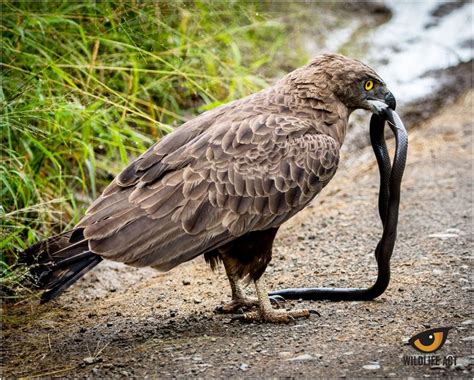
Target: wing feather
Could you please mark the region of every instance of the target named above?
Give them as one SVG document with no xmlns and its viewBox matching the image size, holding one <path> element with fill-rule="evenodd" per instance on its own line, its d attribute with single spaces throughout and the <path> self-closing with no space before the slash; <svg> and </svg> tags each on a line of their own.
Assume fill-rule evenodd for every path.
<svg viewBox="0 0 474 380">
<path fill-rule="evenodd" d="M 306 206 L 334 175 L 339 160 L 339 144 L 330 136 L 318 133 L 313 123 L 295 117 L 258 114 L 229 120 L 225 112 L 216 112 L 213 118 L 203 118 L 201 127 L 198 118 L 164 138 L 126 168 L 91 207 L 80 223 L 92 251 L 107 258 L 138 266 L 148 265 L 165 270 L 226 243 L 250 231 L 278 226 Z"/>
</svg>

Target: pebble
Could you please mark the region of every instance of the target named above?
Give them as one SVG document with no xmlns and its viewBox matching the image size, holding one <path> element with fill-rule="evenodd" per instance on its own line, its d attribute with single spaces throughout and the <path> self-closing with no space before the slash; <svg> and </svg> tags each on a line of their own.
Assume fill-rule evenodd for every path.
<svg viewBox="0 0 474 380">
<path fill-rule="evenodd" d="M 435 234 L 431 234 L 427 236 L 431 238 L 436 238 L 444 240 L 451 238 L 456 238 L 460 236 L 458 234 L 450 233 L 433 233 Z"/>
<path fill-rule="evenodd" d="M 465 325 L 469 325 L 473 324 L 474 321 L 471 319 L 469 319 L 464 321 L 460 324 Z"/>
<path fill-rule="evenodd" d="M 191 284 L 191 281 L 188 279 L 183 279 L 182 282 L 182 284 L 186 286 Z"/>
<path fill-rule="evenodd" d="M 288 360 L 292 362 L 303 361 L 309 361 L 314 360 L 314 357 L 312 355 L 308 354 L 303 354 L 296 357 L 289 359 Z"/>
<path fill-rule="evenodd" d="M 249 369 L 249 365 L 245 363 L 241 363 L 243 364 L 240 364 L 239 368 L 240 370 L 245 372 L 246 371 Z"/>
<path fill-rule="evenodd" d="M 465 337 L 460 340 L 464 341 L 474 341 L 474 336 L 468 336 L 470 337 Z"/>
<path fill-rule="evenodd" d="M 281 351 L 283 352 L 279 352 L 278 355 L 281 358 L 287 359 L 288 358 L 292 355 L 292 353 L 288 351 Z"/>
<path fill-rule="evenodd" d="M 458 234 L 462 234 L 462 231 L 460 229 L 456 228 L 449 228 L 444 231 L 447 233 Z"/>
<path fill-rule="evenodd" d="M 369 364 L 363 366 L 363 369 L 368 370 L 379 370 L 381 368 L 379 363 L 377 362 L 369 362 Z"/>
<path fill-rule="evenodd" d="M 87 364 L 92 364 L 96 362 L 94 361 L 96 361 L 94 357 L 87 357 L 83 359 L 83 362 Z"/>
<path fill-rule="evenodd" d="M 193 301 L 195 304 L 199 304 L 203 302 L 201 301 L 203 300 L 197 298 L 193 299 Z"/>
</svg>

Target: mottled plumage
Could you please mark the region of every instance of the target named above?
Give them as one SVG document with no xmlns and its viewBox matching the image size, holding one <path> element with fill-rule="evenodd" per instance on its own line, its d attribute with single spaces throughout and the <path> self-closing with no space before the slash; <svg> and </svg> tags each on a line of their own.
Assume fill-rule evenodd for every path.
<svg viewBox="0 0 474 380">
<path fill-rule="evenodd" d="M 369 99 L 361 99 L 364 81 L 377 81 L 379 93 L 385 96 L 387 91 L 382 81 L 373 70 L 358 61 L 337 55 L 323 55 L 289 74 L 267 89 L 207 112 L 187 122 L 156 143 L 121 172 L 90 207 L 75 229 L 76 244 L 86 248 L 90 255 L 122 262 L 137 267 L 150 266 L 165 271 L 202 254 L 214 265 L 222 258 L 231 277 L 259 280 L 271 258 L 271 246 L 278 227 L 306 206 L 329 182 L 335 174 L 339 160 L 339 152 L 345 136 L 350 113 L 357 108 L 372 109 Z M 259 233 L 268 243 L 252 245 L 252 239 L 259 240 Z"/>
</svg>

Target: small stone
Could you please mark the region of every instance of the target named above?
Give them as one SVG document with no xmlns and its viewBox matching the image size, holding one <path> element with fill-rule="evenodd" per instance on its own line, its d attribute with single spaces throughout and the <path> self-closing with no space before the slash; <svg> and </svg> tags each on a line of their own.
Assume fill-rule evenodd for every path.
<svg viewBox="0 0 474 380">
<path fill-rule="evenodd" d="M 467 319 L 469 320 L 466 320 L 460 323 L 463 325 L 469 325 L 473 324 L 474 321 L 471 319 Z"/>
<path fill-rule="evenodd" d="M 441 239 L 444 240 L 452 238 L 456 238 L 460 236 L 458 234 L 450 233 L 435 233 L 433 234 L 428 235 L 428 237 L 433 238 Z"/>
<path fill-rule="evenodd" d="M 444 231 L 447 233 L 456 234 L 460 234 L 463 232 L 460 229 L 456 228 L 449 228 Z"/>
<path fill-rule="evenodd" d="M 96 361 L 94 357 L 87 357 L 83 359 L 83 362 L 87 364 L 92 364 L 96 362 L 94 361 Z"/>
<path fill-rule="evenodd" d="M 369 362 L 369 364 L 363 366 L 363 369 L 368 370 L 379 370 L 381 368 L 379 363 L 377 362 Z"/>
<path fill-rule="evenodd" d="M 239 370 L 244 371 L 244 372 L 248 370 L 249 369 L 249 365 L 245 363 L 241 363 L 239 367 Z"/>
<path fill-rule="evenodd" d="M 288 351 L 281 351 L 283 352 L 279 352 L 278 355 L 280 358 L 287 359 L 292 355 L 292 353 Z"/>
<path fill-rule="evenodd" d="M 474 341 L 474 336 L 471 336 L 463 338 L 460 340 L 465 341 Z"/>
<path fill-rule="evenodd" d="M 303 354 L 296 357 L 289 359 L 288 360 L 292 362 L 303 361 L 309 361 L 314 360 L 314 357 L 312 355 L 308 354 Z"/>
<path fill-rule="evenodd" d="M 195 304 L 199 304 L 203 302 L 201 301 L 203 300 L 197 298 L 193 299 L 193 301 Z"/>
<path fill-rule="evenodd" d="M 183 279 L 182 282 L 182 284 L 186 286 L 191 284 L 191 281 L 187 279 Z"/>
</svg>

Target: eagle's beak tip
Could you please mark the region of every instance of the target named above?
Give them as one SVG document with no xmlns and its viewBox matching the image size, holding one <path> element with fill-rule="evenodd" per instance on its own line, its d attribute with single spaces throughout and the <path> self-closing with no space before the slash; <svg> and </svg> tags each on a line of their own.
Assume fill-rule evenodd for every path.
<svg viewBox="0 0 474 380">
<path fill-rule="evenodd" d="M 390 92 L 388 92 L 385 96 L 385 102 L 390 109 L 395 110 L 396 108 L 396 100 L 392 93 Z"/>
</svg>

